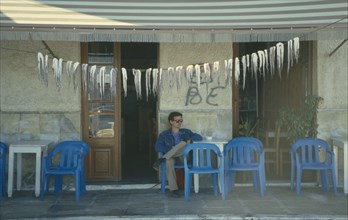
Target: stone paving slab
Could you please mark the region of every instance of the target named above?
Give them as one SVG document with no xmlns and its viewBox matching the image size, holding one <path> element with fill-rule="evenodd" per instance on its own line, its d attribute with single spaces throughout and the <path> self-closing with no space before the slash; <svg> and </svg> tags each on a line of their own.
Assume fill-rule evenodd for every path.
<svg viewBox="0 0 348 220">
<path fill-rule="evenodd" d="M 191 192 L 189 201 L 185 201 L 184 197 L 178 198 L 172 198 L 161 193 L 159 189 L 113 190 L 87 191 L 81 198 L 80 202 L 75 202 L 74 191 L 64 191 L 57 196 L 52 192 L 46 193 L 43 201 L 35 197 L 33 191 L 15 191 L 12 198 L 3 197 L 0 203 L 0 219 L 94 219 L 211 219 L 324 219 L 348 219 L 348 196 L 340 189 L 337 195 L 333 195 L 333 191 L 323 193 L 319 187 L 303 187 L 300 197 L 296 195 L 295 191 L 291 191 L 288 187 L 268 187 L 264 197 L 260 197 L 258 192 L 253 192 L 252 187 L 235 187 L 233 191 L 228 195 L 225 201 L 221 200 L 221 196 L 215 197 L 212 189 L 208 188 L 203 189 L 197 194 Z"/>
</svg>

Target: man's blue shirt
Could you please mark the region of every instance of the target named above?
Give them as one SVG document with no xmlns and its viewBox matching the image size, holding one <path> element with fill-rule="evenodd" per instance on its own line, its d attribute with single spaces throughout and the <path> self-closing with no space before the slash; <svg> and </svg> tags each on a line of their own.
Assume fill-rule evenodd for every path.
<svg viewBox="0 0 348 220">
<path fill-rule="evenodd" d="M 155 151 L 158 152 L 166 153 L 172 149 L 175 145 L 175 141 L 171 128 L 160 133 L 155 145 Z M 199 141 L 203 139 L 202 136 L 189 130 L 190 129 L 181 128 L 179 131 L 179 137 L 180 141 L 185 141 L 190 140 L 195 141 Z"/>
</svg>

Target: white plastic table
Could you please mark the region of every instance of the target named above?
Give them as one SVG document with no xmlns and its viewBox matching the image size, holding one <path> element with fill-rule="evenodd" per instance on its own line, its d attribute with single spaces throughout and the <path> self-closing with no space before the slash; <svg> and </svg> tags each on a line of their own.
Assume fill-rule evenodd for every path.
<svg viewBox="0 0 348 220">
<path fill-rule="evenodd" d="M 222 154 L 222 159 L 223 157 L 223 155 L 224 145 L 229 142 L 228 141 L 227 139 L 214 138 L 210 140 L 204 139 L 201 141 L 194 141 L 194 143 L 209 143 L 214 144 L 218 146 Z M 194 189 L 195 193 L 198 193 L 199 191 L 199 174 L 194 174 Z M 224 180 L 221 180 L 219 179 L 219 184 L 220 182 Z M 220 189 L 221 192 L 221 188 L 220 183 L 219 185 Z M 223 170 L 224 168 L 224 164 L 222 168 Z"/>
<path fill-rule="evenodd" d="M 13 187 L 13 181 L 14 161 L 14 157 L 16 153 L 17 155 L 17 190 L 21 190 L 22 178 L 22 153 L 36 153 L 36 162 L 35 185 L 35 196 L 39 198 L 40 192 L 40 188 L 41 166 L 41 161 L 42 155 L 46 155 L 48 146 L 52 142 L 48 141 L 19 141 L 9 145 L 9 157 L 8 180 L 8 197 L 12 197 Z"/>
<path fill-rule="evenodd" d="M 338 183 L 338 148 L 342 148 L 343 150 L 343 174 L 344 181 L 343 186 L 345 195 L 346 194 L 348 194 L 348 140 L 347 135 L 340 136 L 332 135 L 333 147 L 334 154 L 336 155 L 335 159 L 335 165 L 336 179 L 336 183 Z"/>
</svg>

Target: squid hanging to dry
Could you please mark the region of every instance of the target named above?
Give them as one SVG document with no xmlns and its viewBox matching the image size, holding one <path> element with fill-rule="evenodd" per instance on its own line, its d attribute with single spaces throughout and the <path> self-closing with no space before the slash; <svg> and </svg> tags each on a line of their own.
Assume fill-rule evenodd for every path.
<svg viewBox="0 0 348 220">
<path fill-rule="evenodd" d="M 151 76 L 152 68 L 148 68 L 147 70 L 146 68 L 145 77 L 146 95 L 146 99 L 148 102 L 148 97 L 151 93 Z"/>
<path fill-rule="evenodd" d="M 44 71 L 44 75 L 45 75 L 44 81 L 47 87 L 48 85 L 49 70 L 48 65 L 48 55 L 45 55 Z"/>
<path fill-rule="evenodd" d="M 157 94 L 158 84 L 158 68 L 154 68 L 152 71 L 152 92 L 154 96 Z"/>
<path fill-rule="evenodd" d="M 204 69 L 205 79 L 207 94 L 208 94 L 209 89 L 209 85 L 211 76 L 210 66 L 209 63 L 204 63 L 203 65 Z"/>
<path fill-rule="evenodd" d="M 287 77 L 289 77 L 290 66 L 291 68 L 293 65 L 293 44 L 292 40 L 289 40 L 287 43 Z"/>
<path fill-rule="evenodd" d="M 264 49 L 264 53 L 265 63 L 264 63 L 266 70 L 267 73 L 269 70 L 268 65 L 269 67 L 269 59 L 268 50 L 266 49 Z"/>
<path fill-rule="evenodd" d="M 200 89 L 200 77 L 201 73 L 200 69 L 200 65 L 196 64 L 195 67 L 196 80 L 198 92 Z"/>
<path fill-rule="evenodd" d="M 193 69 L 193 65 L 188 65 L 190 66 L 187 66 L 185 74 L 186 74 L 186 81 L 188 85 L 190 85 L 192 81 Z"/>
<path fill-rule="evenodd" d="M 102 99 L 103 95 L 105 91 L 104 89 L 105 81 L 105 71 L 106 67 L 104 66 L 100 68 L 98 77 L 99 85 L 100 98 Z"/>
<path fill-rule="evenodd" d="M 213 74 L 215 74 L 215 78 L 217 81 L 218 86 L 220 86 L 220 66 L 219 61 L 215 61 L 213 64 Z"/>
<path fill-rule="evenodd" d="M 87 87 L 87 76 L 88 64 L 83 64 L 81 65 L 82 71 L 82 78 L 83 88 L 86 89 Z"/>
<path fill-rule="evenodd" d="M 251 62 L 252 66 L 251 64 L 252 75 L 255 80 L 257 76 L 258 62 L 258 55 L 256 53 L 252 53 L 251 56 Z"/>
<path fill-rule="evenodd" d="M 37 55 L 38 61 L 38 78 L 40 81 L 41 83 L 44 79 L 45 75 L 45 62 L 43 54 L 40 52 L 39 51 Z"/>
<path fill-rule="evenodd" d="M 168 79 L 169 87 L 172 88 L 174 83 L 174 68 L 172 67 L 168 67 Z"/>
<path fill-rule="evenodd" d="M 240 62 L 238 57 L 235 58 L 234 71 L 234 76 L 236 85 L 240 84 L 239 83 L 240 73 Z"/>
<path fill-rule="evenodd" d="M 183 67 L 184 66 L 177 66 L 175 70 L 177 89 L 179 90 L 181 86 L 181 75 Z"/>
<path fill-rule="evenodd" d="M 56 84 L 56 86 L 58 90 L 59 92 L 61 87 L 61 83 L 62 67 L 63 59 L 60 58 L 59 60 L 56 58 L 54 58 L 52 64 L 53 73 L 55 78 Z"/>
<path fill-rule="evenodd" d="M 72 72 L 73 80 L 74 91 L 76 92 L 76 90 L 78 86 L 78 79 L 77 74 L 78 74 L 77 72 L 79 71 L 77 71 L 80 64 L 78 63 L 80 62 L 75 62 L 73 66 Z"/>
<path fill-rule="evenodd" d="M 299 41 L 299 37 L 295 37 L 293 40 L 293 45 L 294 55 L 296 62 L 297 63 L 298 63 L 299 55 L 300 45 Z"/>
<path fill-rule="evenodd" d="M 259 62 L 259 66 L 260 76 L 261 74 L 264 78 L 265 80 L 265 58 L 264 51 L 260 50 L 258 52 Z"/>
<path fill-rule="evenodd" d="M 141 99 L 142 98 L 141 89 L 141 71 L 138 69 L 133 69 L 134 81 L 137 97 L 137 99 Z"/>
<path fill-rule="evenodd" d="M 271 47 L 270 48 L 269 59 L 270 63 L 269 61 L 270 65 L 270 69 L 271 77 L 273 78 L 275 70 L 275 62 L 276 48 L 277 47 L 273 46 Z"/>
<path fill-rule="evenodd" d="M 243 77 L 243 91 L 245 88 L 246 75 L 247 67 L 246 60 L 246 56 L 242 56 L 241 62 L 242 62 Z"/>
<path fill-rule="evenodd" d="M 66 73 L 68 80 L 68 86 L 70 87 L 71 82 L 72 70 L 72 61 L 67 61 L 66 66 Z"/>
<path fill-rule="evenodd" d="M 232 58 L 228 60 L 227 67 L 227 75 L 228 73 L 227 79 L 228 77 L 226 84 L 227 85 L 230 83 L 228 82 L 232 82 L 233 72 L 232 73 L 233 69 L 233 60 Z"/>
<path fill-rule="evenodd" d="M 250 71 L 250 56 L 248 53 L 246 56 L 246 66 L 248 71 Z"/>
<path fill-rule="evenodd" d="M 162 76 L 163 70 L 161 67 L 159 70 L 159 83 L 158 87 L 160 90 L 160 92 L 163 87 L 163 77 Z"/>
<path fill-rule="evenodd" d="M 111 68 L 110 73 L 110 89 L 111 97 L 115 97 L 114 96 L 116 89 L 117 76 L 118 70 L 114 68 Z"/>
<path fill-rule="evenodd" d="M 89 90 L 90 90 L 92 94 L 94 94 L 96 85 L 95 80 L 96 82 L 96 67 L 98 66 L 94 65 L 90 68 L 90 84 L 89 88 L 90 86 Z"/>
<path fill-rule="evenodd" d="M 124 95 L 124 97 L 127 97 L 127 70 L 125 68 L 121 68 L 122 76 L 122 80 Z"/>
<path fill-rule="evenodd" d="M 277 43 L 276 45 L 276 49 L 277 63 L 277 67 L 279 76 L 281 79 L 281 73 L 283 68 L 284 56 L 284 44 L 282 43 Z"/>
</svg>

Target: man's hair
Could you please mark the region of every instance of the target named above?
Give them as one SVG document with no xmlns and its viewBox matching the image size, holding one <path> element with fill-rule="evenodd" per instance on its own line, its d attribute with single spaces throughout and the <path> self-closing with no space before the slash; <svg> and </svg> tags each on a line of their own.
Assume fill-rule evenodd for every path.
<svg viewBox="0 0 348 220">
<path fill-rule="evenodd" d="M 174 120 L 175 117 L 180 116 L 182 117 L 183 116 L 182 113 L 178 112 L 171 112 L 168 117 L 168 118 L 169 123 L 170 121 Z"/>
</svg>

